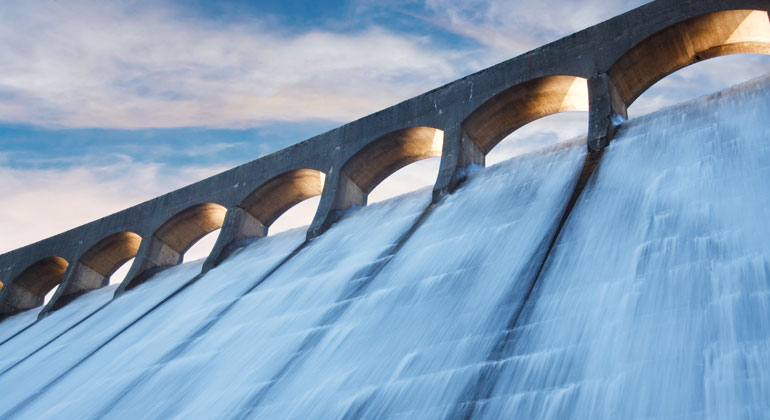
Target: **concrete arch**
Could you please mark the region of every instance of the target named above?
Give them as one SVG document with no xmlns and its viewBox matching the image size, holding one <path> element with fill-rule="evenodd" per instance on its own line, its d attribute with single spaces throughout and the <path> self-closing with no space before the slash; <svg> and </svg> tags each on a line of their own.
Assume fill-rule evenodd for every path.
<svg viewBox="0 0 770 420">
<path fill-rule="evenodd" d="M 132 266 L 124 281 L 116 291 L 117 295 L 140 284 L 150 276 L 164 267 L 172 266 L 181 263 L 185 252 L 196 242 L 207 234 L 222 227 L 228 209 L 220 204 L 209 202 L 205 202 L 190 206 L 178 212 L 171 217 L 158 228 L 149 240 L 142 241 L 140 248 Z"/>
<path fill-rule="evenodd" d="M 61 286 L 55 295 L 42 311 L 41 316 L 58 309 L 62 307 L 84 293 L 104 287 L 108 284 L 110 276 L 122 265 L 137 255 L 142 239 L 139 235 L 133 232 L 118 232 L 105 237 L 89 248 L 67 272 Z"/>
<path fill-rule="evenodd" d="M 39 260 L 26 268 L 3 289 L 3 306 L 0 310 L 0 316 L 7 316 L 42 305 L 46 294 L 61 283 L 69 263 L 64 258 L 57 256 L 50 256 Z"/>
<path fill-rule="evenodd" d="M 322 193 L 326 176 L 324 172 L 312 169 L 298 169 L 285 172 L 272 178 L 260 186 L 247 196 L 239 206 L 253 217 L 267 229 L 275 220 L 293 206 L 309 198 L 317 196 Z"/>
<path fill-rule="evenodd" d="M 178 254 L 179 258 L 196 242 L 207 234 L 217 229 L 221 228 L 227 210 L 224 206 L 214 203 L 201 203 L 189 207 L 177 213 L 164 223 L 161 227 L 157 229 L 153 236 Z"/>
<path fill-rule="evenodd" d="M 433 127 L 415 126 L 396 130 L 370 141 L 346 160 L 339 171 L 332 174 L 331 179 L 326 183 L 317 214 L 308 232 L 308 238 L 311 239 L 321 234 L 339 219 L 342 210 L 355 206 L 367 205 L 367 196 L 379 183 L 392 174 L 407 165 L 423 159 L 442 156 L 444 131 Z"/>
<path fill-rule="evenodd" d="M 105 281 L 125 262 L 136 256 L 142 239 L 138 234 L 131 232 L 117 232 L 99 241 L 93 246 L 79 259 L 78 263 L 84 266 L 103 277 Z"/>
<path fill-rule="evenodd" d="M 402 129 L 387 134 L 371 142 L 356 153 L 341 167 L 341 173 L 349 180 L 365 195 L 372 191 L 379 183 L 392 174 L 407 165 L 420 160 L 441 155 L 443 144 L 443 131 L 435 128 L 421 126 Z"/>
<path fill-rule="evenodd" d="M 500 92 L 475 109 L 461 124 L 462 130 L 477 146 L 484 155 L 488 154 L 502 139 L 519 128 L 538 119 L 557 113 L 569 111 L 589 111 L 587 80 L 581 77 L 565 75 L 553 75 L 534 79 L 518 84 Z"/>
<path fill-rule="evenodd" d="M 266 236 L 270 225 L 293 206 L 309 198 L 319 195 L 323 192 L 326 176 L 324 172 L 315 169 L 301 168 L 284 172 L 268 180 L 254 190 L 236 207 L 228 211 L 219 237 L 211 253 L 204 264 L 203 273 L 216 266 L 248 239 Z"/>
<path fill-rule="evenodd" d="M 729 10 L 705 14 L 688 19 L 663 29 L 639 42 L 621 56 L 611 67 L 608 72 L 609 79 L 621 102 L 627 107 L 645 91 L 661 79 L 682 68 L 707 59 L 731 54 L 746 53 L 770 54 L 770 20 L 766 11 L 756 10 Z"/>
</svg>

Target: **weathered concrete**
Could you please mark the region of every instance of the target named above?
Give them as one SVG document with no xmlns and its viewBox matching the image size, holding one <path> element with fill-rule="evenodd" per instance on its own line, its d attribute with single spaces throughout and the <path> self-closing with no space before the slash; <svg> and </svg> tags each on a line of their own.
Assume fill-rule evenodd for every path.
<svg viewBox="0 0 770 420">
<path fill-rule="evenodd" d="M 684 66 L 712 57 L 737 53 L 770 53 L 770 0 L 658 0 L 622 15 L 270 155 L 96 221 L 0 256 L 0 317 L 41 304 L 44 295 L 61 282 L 60 290 L 46 310 L 54 310 L 80 293 L 105 284 L 116 264 L 135 256 L 134 263 L 120 290 L 128 289 L 156 270 L 179 262 L 185 250 L 202 235 L 221 226 L 220 236 L 203 270 L 212 268 L 240 243 L 266 234 L 270 224 L 287 208 L 322 190 L 318 212 L 308 233 L 309 239 L 323 232 L 350 206 L 365 204 L 368 194 L 380 181 L 404 165 L 423 158 L 441 155 L 441 163 L 434 190 L 434 201 L 451 192 L 462 179 L 464 168 L 471 164 L 483 165 L 485 155 L 506 135 L 528 122 L 554 113 L 578 109 L 589 109 L 588 147 L 596 152 L 606 146 L 634 100 L 655 82 Z"/>
</svg>

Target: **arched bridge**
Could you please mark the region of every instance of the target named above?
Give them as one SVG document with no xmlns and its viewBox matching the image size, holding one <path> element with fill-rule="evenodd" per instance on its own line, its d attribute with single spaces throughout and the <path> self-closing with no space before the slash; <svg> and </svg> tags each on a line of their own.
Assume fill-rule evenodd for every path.
<svg viewBox="0 0 770 420">
<path fill-rule="evenodd" d="M 597 153 L 610 143 L 618 122 L 634 100 L 657 81 L 679 69 L 702 60 L 734 53 L 770 53 L 770 0 L 659 0 L 547 45 L 272 154 L 114 214 L 0 256 L 0 318 L 43 304 L 44 296 L 59 284 L 59 289 L 40 315 L 56 310 L 84 292 L 105 286 L 111 274 L 126 261 L 135 258 L 128 275 L 115 294 L 134 287 L 163 267 L 179 264 L 185 251 L 202 236 L 221 227 L 217 242 L 202 269 L 208 270 L 244 241 L 266 235 L 270 225 L 286 210 L 309 197 L 321 195 L 320 204 L 308 234 L 309 239 L 321 234 L 339 218 L 340 212 L 354 205 L 366 205 L 368 193 L 388 175 L 408 164 L 429 157 L 442 157 L 434 191 L 434 201 L 451 192 L 461 179 L 462 170 L 471 164 L 484 165 L 485 155 L 506 136 L 529 122 L 556 113 L 573 110 L 589 110 L 588 148 Z"/>
</svg>

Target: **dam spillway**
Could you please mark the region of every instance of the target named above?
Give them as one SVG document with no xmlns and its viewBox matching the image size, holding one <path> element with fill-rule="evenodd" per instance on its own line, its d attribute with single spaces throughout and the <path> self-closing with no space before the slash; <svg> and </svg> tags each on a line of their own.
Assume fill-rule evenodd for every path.
<svg viewBox="0 0 770 420">
<path fill-rule="evenodd" d="M 624 123 L 575 200 L 570 203 L 588 156 L 582 139 L 471 172 L 459 189 L 432 206 L 430 189 L 349 211 L 324 234 L 306 243 L 303 228 L 256 240 L 201 276 L 201 260 L 168 268 L 111 301 L 114 285 L 88 293 L 36 322 L 38 308 L 0 322 L 0 418 L 575 418 L 766 418 L 770 412 L 770 227 L 765 220 L 770 202 L 770 130 L 765 119 L 770 110 L 770 80 L 766 78 Z"/>
<path fill-rule="evenodd" d="M 181 263 L 191 246 L 204 236 L 218 230 L 215 245 L 200 268 L 201 275 L 222 262 L 235 248 L 267 235 L 272 223 L 296 203 L 319 195 L 319 202 L 306 234 L 308 241 L 325 233 L 349 208 L 365 206 L 372 191 L 381 181 L 408 164 L 432 157 L 441 157 L 430 203 L 434 204 L 454 191 L 473 167 L 484 166 L 491 150 L 504 138 L 533 121 L 562 112 L 577 110 L 588 111 L 586 142 L 590 154 L 569 204 L 570 209 L 603 150 L 608 146 L 635 100 L 662 78 L 682 68 L 713 58 L 741 53 L 770 54 L 769 0 L 711 0 L 703 1 L 655 0 L 638 8 L 286 148 L 80 226 L 0 255 L 0 320 L 45 304 L 38 318 L 59 310 L 80 295 L 106 286 L 119 266 L 132 259 L 128 272 L 115 292 L 115 297 L 139 285 L 156 272 Z M 54 292 L 46 303 L 46 294 Z"/>
</svg>

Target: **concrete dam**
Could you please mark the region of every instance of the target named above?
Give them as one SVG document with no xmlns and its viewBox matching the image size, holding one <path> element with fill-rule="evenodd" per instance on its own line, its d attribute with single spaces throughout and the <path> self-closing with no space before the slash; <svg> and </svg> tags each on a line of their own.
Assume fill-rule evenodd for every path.
<svg viewBox="0 0 770 420">
<path fill-rule="evenodd" d="M 770 410 L 770 227 L 765 219 L 770 202 L 770 125 L 770 76 L 629 121 L 625 109 L 648 87 L 680 67 L 723 54 L 770 51 L 770 1 L 658 1 L 290 148 L 94 222 L 1 256 L 0 418 L 576 418 L 769 418 Z M 587 136 L 484 168 L 484 157 L 505 135 L 540 117 L 573 109 L 589 110 Z M 442 157 L 436 186 L 366 206 L 368 192 L 394 170 L 429 156 Z M 266 236 L 270 224 L 293 204 L 319 194 L 322 200 L 312 226 Z M 184 251 L 203 235 L 220 228 L 219 238 L 209 258 L 180 264 Z M 136 257 L 129 273 L 120 285 L 107 285 L 119 264 Z M 43 295 L 59 286 L 53 299 L 43 307 Z"/>
</svg>

